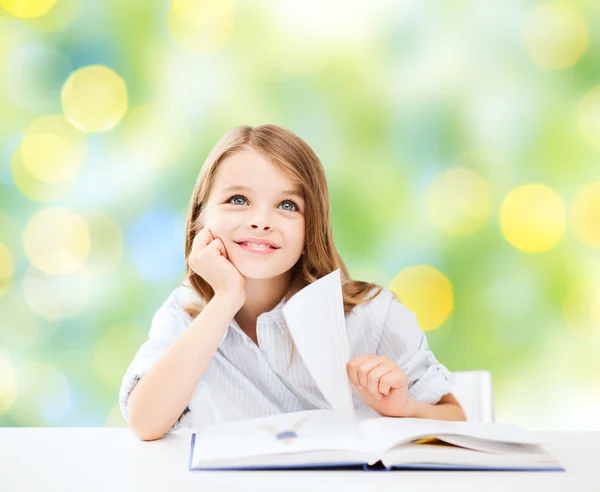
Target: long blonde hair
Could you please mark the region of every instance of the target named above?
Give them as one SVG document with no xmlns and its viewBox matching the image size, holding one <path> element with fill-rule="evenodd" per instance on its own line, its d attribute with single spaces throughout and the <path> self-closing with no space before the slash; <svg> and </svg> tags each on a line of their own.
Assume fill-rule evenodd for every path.
<svg viewBox="0 0 600 492">
<path fill-rule="evenodd" d="M 304 287 L 339 268 L 341 273 L 344 308 L 346 315 L 355 306 L 371 300 L 382 291 L 382 287 L 372 283 L 352 280 L 345 265 L 334 244 L 330 215 L 328 189 L 324 170 L 318 158 L 306 142 L 290 131 L 275 125 L 263 125 L 258 127 L 242 126 L 235 127 L 220 138 L 207 157 L 197 179 L 190 202 L 186 228 L 185 254 L 186 270 L 184 280 L 188 282 L 204 303 L 208 303 L 214 295 L 212 287 L 191 269 L 188 262 L 194 238 L 201 229 L 200 216 L 212 189 L 219 163 L 232 154 L 244 150 L 252 150 L 259 153 L 300 186 L 305 199 L 305 252 L 291 269 L 290 284 L 285 296 L 285 301 Z M 187 306 L 186 311 L 194 318 L 202 309 L 198 306 Z M 377 292 L 367 299 L 367 295 L 373 288 L 378 288 Z"/>
</svg>

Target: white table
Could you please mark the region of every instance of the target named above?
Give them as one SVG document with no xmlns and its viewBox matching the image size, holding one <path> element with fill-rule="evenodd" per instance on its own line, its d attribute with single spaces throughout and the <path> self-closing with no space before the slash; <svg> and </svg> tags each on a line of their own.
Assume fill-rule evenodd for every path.
<svg viewBox="0 0 600 492">
<path fill-rule="evenodd" d="M 142 442 L 127 428 L 0 428 L 0 492 L 24 491 L 47 492 L 141 491 L 146 492 L 188 490 L 206 491 L 289 490 L 336 490 L 364 492 L 374 490 L 380 492 L 414 490 L 476 492 L 511 491 L 559 492 L 600 491 L 600 432 L 548 432 L 540 434 L 546 443 L 545 447 L 566 467 L 566 472 L 477 472 L 455 471 L 403 471 L 381 472 L 347 471 L 250 471 L 238 472 L 188 471 L 191 429 L 180 429 L 158 441 Z"/>
</svg>

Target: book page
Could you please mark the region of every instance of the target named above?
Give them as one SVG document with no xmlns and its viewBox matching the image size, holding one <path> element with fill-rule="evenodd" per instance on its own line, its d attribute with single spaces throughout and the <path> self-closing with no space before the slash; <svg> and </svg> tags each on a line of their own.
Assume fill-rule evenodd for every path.
<svg viewBox="0 0 600 492">
<path fill-rule="evenodd" d="M 333 410 L 312 410 L 270 416 L 209 426 L 197 432 L 192 460 L 195 465 L 200 465 L 204 462 L 234 462 L 243 458 L 257 457 L 256 463 L 261 463 L 259 457 L 295 453 L 304 453 L 329 450 L 364 452 L 364 439 L 358 431 L 352 420 L 344 420 Z"/>
<path fill-rule="evenodd" d="M 511 444 L 534 445 L 540 444 L 539 438 L 535 435 L 514 425 L 506 423 L 493 423 L 433 420 L 429 419 L 401 418 L 382 418 L 367 419 L 359 424 L 360 431 L 371 441 L 373 449 L 380 453 L 404 443 L 427 437 L 437 437 L 443 440 L 445 436 L 469 436 L 469 446 L 477 450 L 478 442 L 482 442 L 482 448 L 489 441 Z"/>
<path fill-rule="evenodd" d="M 282 312 L 294 343 L 316 384 L 333 410 L 339 412 L 342 416 L 354 419 L 355 415 L 352 397 L 352 390 L 345 366 L 349 360 L 349 353 L 344 312 L 340 273 L 338 269 L 307 286 L 294 295 L 284 306 Z"/>
<path fill-rule="evenodd" d="M 436 444 L 418 444 L 410 443 L 391 450 L 384 454 L 381 460 L 385 466 L 402 468 L 406 465 L 426 470 L 427 465 L 441 465 L 449 468 L 456 466 L 468 469 L 543 469 L 562 470 L 561 466 L 556 459 L 544 450 L 541 446 L 537 446 L 533 449 L 517 449 L 509 453 L 479 452 L 443 443 Z"/>
</svg>

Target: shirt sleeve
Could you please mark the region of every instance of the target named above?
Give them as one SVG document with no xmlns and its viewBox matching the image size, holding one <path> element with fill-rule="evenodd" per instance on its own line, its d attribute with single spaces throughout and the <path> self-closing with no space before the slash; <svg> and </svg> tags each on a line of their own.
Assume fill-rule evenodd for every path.
<svg viewBox="0 0 600 492">
<path fill-rule="evenodd" d="M 128 423 L 128 403 L 130 394 L 140 379 L 160 358 L 164 353 L 179 337 L 185 331 L 191 320 L 178 301 L 173 293 L 157 311 L 152 319 L 148 340 L 143 344 L 135 355 L 123 378 L 119 394 L 119 407 L 124 419 Z M 190 409 L 188 405 L 170 431 L 187 426 L 191 420 Z"/>
<path fill-rule="evenodd" d="M 433 353 L 429 348 L 425 334 L 419 327 L 416 315 L 395 298 L 393 298 L 386 315 L 379 345 L 377 349 L 377 354 L 385 354 L 397 363 L 407 376 L 408 388 L 408 396 L 414 399 L 432 404 L 438 403 L 441 397 L 451 392 L 454 382 L 454 376 L 443 364 L 439 363 Z"/>
</svg>

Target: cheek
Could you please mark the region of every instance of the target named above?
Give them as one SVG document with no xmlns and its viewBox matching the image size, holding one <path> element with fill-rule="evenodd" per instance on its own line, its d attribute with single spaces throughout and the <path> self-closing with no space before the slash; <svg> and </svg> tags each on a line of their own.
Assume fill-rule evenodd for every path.
<svg viewBox="0 0 600 492">
<path fill-rule="evenodd" d="M 304 223 L 300 224 L 297 224 L 293 229 L 289 231 L 289 236 L 296 248 L 302 249 L 304 245 L 305 237 Z"/>
<path fill-rule="evenodd" d="M 227 233 L 231 226 L 231 217 L 226 214 L 220 213 L 215 211 L 211 211 L 205 215 L 203 223 L 203 227 L 210 229 L 213 233 L 220 237 L 222 235 Z"/>
</svg>

